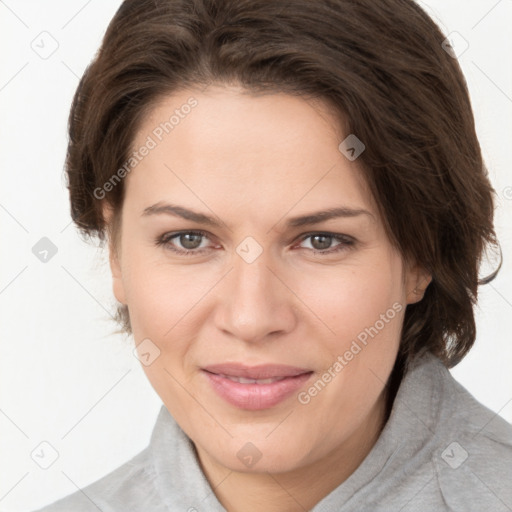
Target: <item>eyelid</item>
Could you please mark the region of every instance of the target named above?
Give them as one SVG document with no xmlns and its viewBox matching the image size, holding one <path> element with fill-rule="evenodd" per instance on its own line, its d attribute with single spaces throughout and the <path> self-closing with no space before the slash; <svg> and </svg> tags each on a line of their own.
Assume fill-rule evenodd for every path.
<svg viewBox="0 0 512 512">
<path fill-rule="evenodd" d="M 355 242 L 355 238 L 345 234 L 341 233 L 336 233 L 328 231 L 316 230 L 318 231 L 311 231 L 300 235 L 294 240 L 298 241 L 302 241 L 310 237 L 317 235 L 324 236 L 328 236 L 333 238 L 339 240 L 339 239 L 344 240 L 347 242 Z"/>
</svg>

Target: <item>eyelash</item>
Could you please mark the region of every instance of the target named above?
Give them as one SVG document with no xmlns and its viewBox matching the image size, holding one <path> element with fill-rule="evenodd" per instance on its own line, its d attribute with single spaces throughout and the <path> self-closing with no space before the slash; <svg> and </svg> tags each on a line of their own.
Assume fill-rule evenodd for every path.
<svg viewBox="0 0 512 512">
<path fill-rule="evenodd" d="M 348 249 L 355 244 L 355 240 L 347 235 L 338 234 L 327 232 L 313 232 L 302 235 L 299 241 L 300 243 L 314 236 L 327 236 L 340 243 L 333 248 L 325 250 L 306 249 L 316 254 L 323 255 L 341 252 Z M 198 230 L 193 230 L 191 231 L 182 231 L 164 234 L 156 239 L 154 243 L 158 246 L 161 246 L 178 254 L 186 256 L 192 254 L 201 254 L 207 250 L 207 248 L 190 250 L 186 249 L 178 249 L 171 244 L 170 241 L 182 235 L 189 234 L 202 236 L 208 239 L 208 235 L 206 232 Z"/>
</svg>

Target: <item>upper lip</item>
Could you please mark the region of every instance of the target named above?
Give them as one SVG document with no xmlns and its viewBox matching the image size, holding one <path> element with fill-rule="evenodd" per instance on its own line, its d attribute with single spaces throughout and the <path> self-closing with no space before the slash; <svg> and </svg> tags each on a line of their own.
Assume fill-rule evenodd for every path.
<svg viewBox="0 0 512 512">
<path fill-rule="evenodd" d="M 265 364 L 253 366 L 249 366 L 239 363 L 225 363 L 221 364 L 215 364 L 204 367 L 202 369 L 211 373 L 235 377 L 239 377 L 251 379 L 264 379 L 282 377 L 291 377 L 311 372 L 312 370 L 292 366 L 277 364 Z"/>
</svg>

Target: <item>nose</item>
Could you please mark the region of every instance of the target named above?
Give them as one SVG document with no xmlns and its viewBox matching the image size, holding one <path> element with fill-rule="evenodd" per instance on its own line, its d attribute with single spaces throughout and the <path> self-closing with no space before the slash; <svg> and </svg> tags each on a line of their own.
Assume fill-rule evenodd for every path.
<svg viewBox="0 0 512 512">
<path fill-rule="evenodd" d="M 282 276 L 276 277 L 279 273 L 265 255 L 265 251 L 254 261 L 249 263 L 235 254 L 233 260 L 233 267 L 224 281 L 220 290 L 220 295 L 216 306 L 215 321 L 217 328 L 237 339 L 249 343 L 260 343 L 293 330 L 296 323 L 296 311 L 293 307 L 293 294 L 283 283 L 280 279 L 286 281 Z"/>
</svg>

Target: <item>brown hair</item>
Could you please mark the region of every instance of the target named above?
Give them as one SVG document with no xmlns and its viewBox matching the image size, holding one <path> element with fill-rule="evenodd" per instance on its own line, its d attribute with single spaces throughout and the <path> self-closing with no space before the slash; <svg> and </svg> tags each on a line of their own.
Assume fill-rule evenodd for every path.
<svg viewBox="0 0 512 512">
<path fill-rule="evenodd" d="M 479 265 L 487 247 L 497 245 L 493 224 L 493 190 L 489 182 L 476 135 L 467 86 L 458 63 L 442 46 L 445 36 L 423 10 L 410 0 L 125 0 L 111 21 L 98 54 L 85 72 L 76 91 L 69 120 L 69 142 L 66 165 L 68 175 L 72 217 L 83 234 L 104 240 L 109 228 L 102 215 L 103 200 L 113 207 L 116 222 L 122 207 L 124 190 L 122 181 L 101 199 L 95 194 L 127 160 L 138 127 L 143 117 L 160 98 L 179 89 L 217 83 L 238 83 L 250 91 L 282 92 L 325 100 L 367 148 L 360 157 L 367 182 L 379 208 L 389 236 L 406 260 L 417 262 L 434 276 L 421 301 L 406 308 L 399 358 L 404 365 L 423 350 L 431 350 L 449 367 L 458 363 L 474 343 L 476 332 L 473 309 L 477 295 Z M 127 333 L 131 332 L 127 308 L 120 305 L 117 317 Z"/>
</svg>

